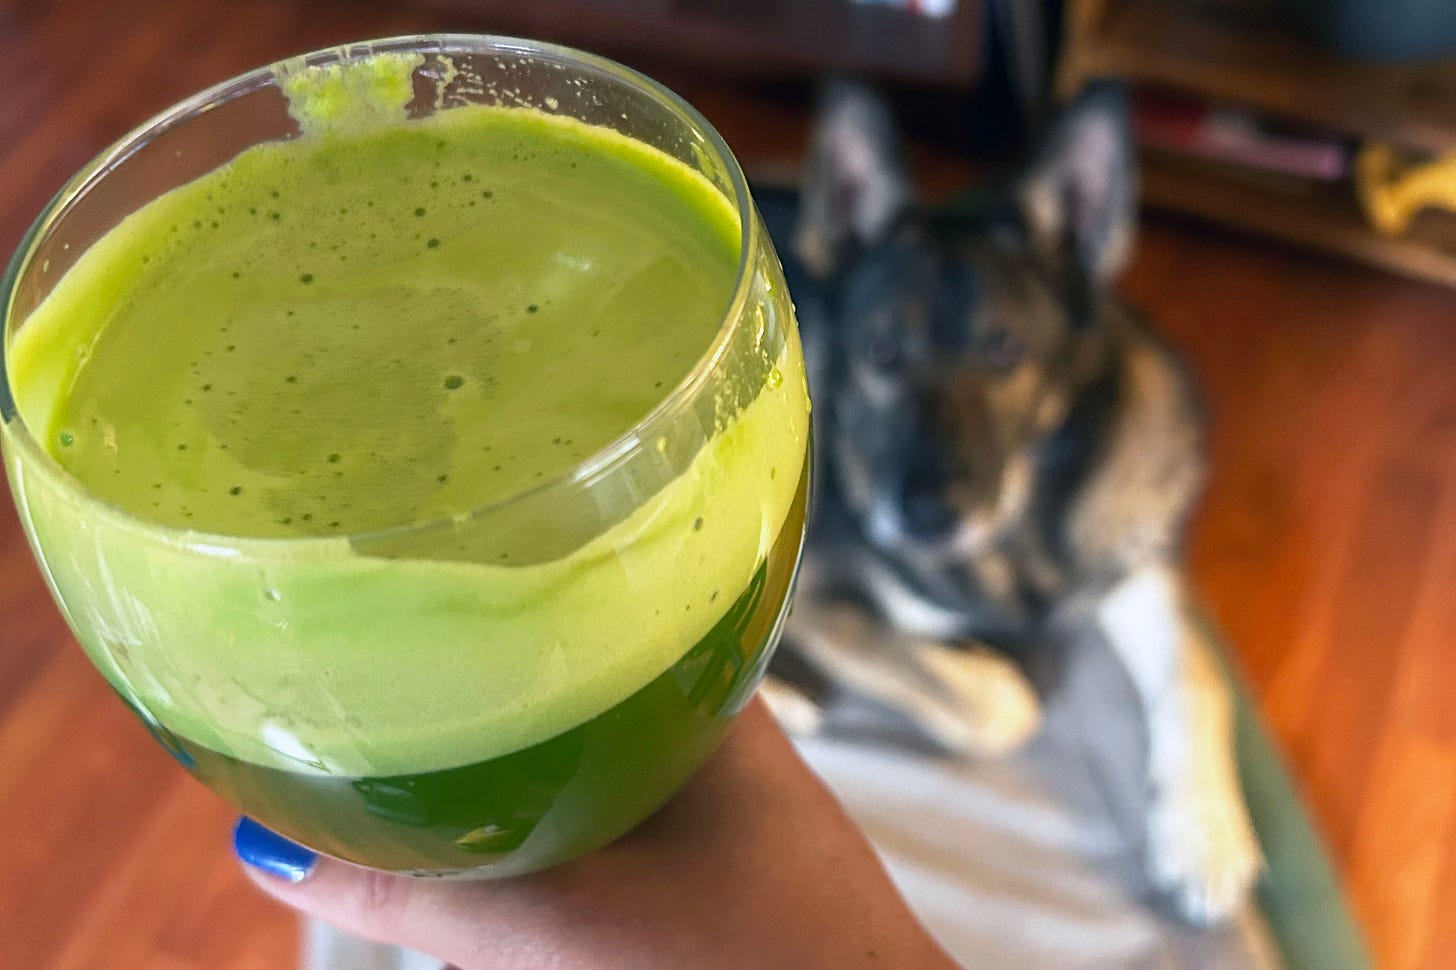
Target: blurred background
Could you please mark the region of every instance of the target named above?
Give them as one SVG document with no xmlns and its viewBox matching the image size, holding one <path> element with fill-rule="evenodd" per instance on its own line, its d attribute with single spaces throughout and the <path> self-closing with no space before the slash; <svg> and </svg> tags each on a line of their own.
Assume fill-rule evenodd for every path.
<svg viewBox="0 0 1456 970">
<path fill-rule="evenodd" d="M 8 256 L 45 200 L 85 161 L 131 127 L 192 91 L 281 56 L 354 39 L 438 30 L 520 33 L 602 51 L 659 78 L 703 110 L 754 176 L 795 179 L 817 79 L 830 71 L 866 74 L 885 85 L 910 140 L 913 167 L 926 198 L 945 197 L 1012 161 L 1048 108 L 1092 78 L 1121 77 L 1133 87 L 1146 216 L 1125 291 L 1192 362 L 1213 415 L 1212 480 L 1189 540 L 1192 583 L 1228 635 L 1231 655 L 1325 843 L 1378 967 L 1431 970 L 1456 966 L 1456 482 L 1456 54 L 1456 6 L 1444 0 L 628 0 L 152 0 L 0 0 L 0 249 Z M 228 848 L 229 809 L 178 770 L 106 688 L 64 630 L 6 501 L 0 521 L 0 968 L 284 968 L 296 960 L 296 921 L 246 887 Z"/>
</svg>

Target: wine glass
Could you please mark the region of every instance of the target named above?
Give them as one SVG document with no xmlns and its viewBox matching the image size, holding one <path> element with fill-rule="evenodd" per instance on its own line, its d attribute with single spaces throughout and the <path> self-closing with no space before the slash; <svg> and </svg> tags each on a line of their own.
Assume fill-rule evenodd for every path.
<svg viewBox="0 0 1456 970">
<path fill-rule="evenodd" d="M 120 140 L 71 179 L 27 232 L 4 278 L 4 338 L 0 385 L 0 441 L 17 506 L 41 570 L 76 638 L 116 693 L 184 767 L 247 814 L 306 847 L 361 865 L 423 875 L 503 876 L 539 869 L 606 844 L 649 816 L 706 760 L 757 686 L 780 632 L 802 545 L 808 473 L 808 404 L 796 326 L 780 268 L 738 166 L 720 137 L 692 107 L 650 79 L 601 57 L 542 43 L 483 35 L 403 37 L 329 49 L 249 72 L 187 99 Z M 731 228 L 737 263 L 723 294 L 702 293 L 716 326 L 676 382 L 650 394 L 651 405 L 571 466 L 491 500 L 390 526 L 258 535 L 153 517 L 67 470 L 57 418 L 76 370 L 104 357 L 108 344 L 70 319 L 88 308 L 64 303 L 66 278 L 118 239 L 129 218 L 259 146 L 305 141 L 379 96 L 399 99 L 398 126 L 438 124 L 482 104 L 578 123 L 574 130 L 678 173 Z M 411 418 L 360 379 L 358 406 L 408 437 Z M 144 372 L 136 374 L 135 403 L 159 392 Z M 290 228 L 301 239 L 332 228 L 321 223 Z"/>
</svg>

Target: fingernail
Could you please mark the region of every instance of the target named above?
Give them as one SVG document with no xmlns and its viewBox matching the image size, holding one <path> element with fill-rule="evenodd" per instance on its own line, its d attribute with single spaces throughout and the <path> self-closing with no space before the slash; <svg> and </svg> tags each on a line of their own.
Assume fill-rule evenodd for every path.
<svg viewBox="0 0 1456 970">
<path fill-rule="evenodd" d="M 235 853 L 242 862 L 254 868 L 291 883 L 298 883 L 308 876 L 317 860 L 316 853 L 283 837 L 245 816 L 238 821 L 234 831 L 233 845 Z"/>
</svg>

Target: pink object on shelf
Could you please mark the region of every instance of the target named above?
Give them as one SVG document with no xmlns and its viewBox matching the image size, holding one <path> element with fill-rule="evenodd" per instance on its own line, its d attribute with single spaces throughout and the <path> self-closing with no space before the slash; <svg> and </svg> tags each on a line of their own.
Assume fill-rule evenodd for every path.
<svg viewBox="0 0 1456 970">
<path fill-rule="evenodd" d="M 1346 178 L 1351 171 L 1352 147 L 1346 138 L 1335 134 L 1274 124 L 1249 111 L 1233 108 L 1213 107 L 1194 99 L 1158 93 L 1140 92 L 1134 102 L 1134 127 L 1140 144 L 1210 159 L 1241 167 L 1329 182 Z"/>
</svg>

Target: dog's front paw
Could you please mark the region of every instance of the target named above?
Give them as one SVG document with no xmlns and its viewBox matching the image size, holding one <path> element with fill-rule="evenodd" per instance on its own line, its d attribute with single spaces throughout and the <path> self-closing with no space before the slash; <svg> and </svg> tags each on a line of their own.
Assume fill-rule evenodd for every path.
<svg viewBox="0 0 1456 970">
<path fill-rule="evenodd" d="M 1173 786 L 1154 799 L 1148 818 L 1147 871 L 1155 891 L 1166 900 L 1179 917 L 1192 925 L 1207 926 L 1227 920 L 1242 906 L 1264 867 L 1264 860 L 1246 810 L 1237 794 L 1186 785 Z"/>
<path fill-rule="evenodd" d="M 981 757 L 999 757 L 1018 749 L 1036 733 L 1041 724 L 1041 703 L 1026 678 L 1009 659 L 985 649 L 956 647 L 927 643 L 920 646 L 922 660 L 954 700 L 955 718 L 947 719 L 937 739 L 950 750 Z"/>
</svg>

